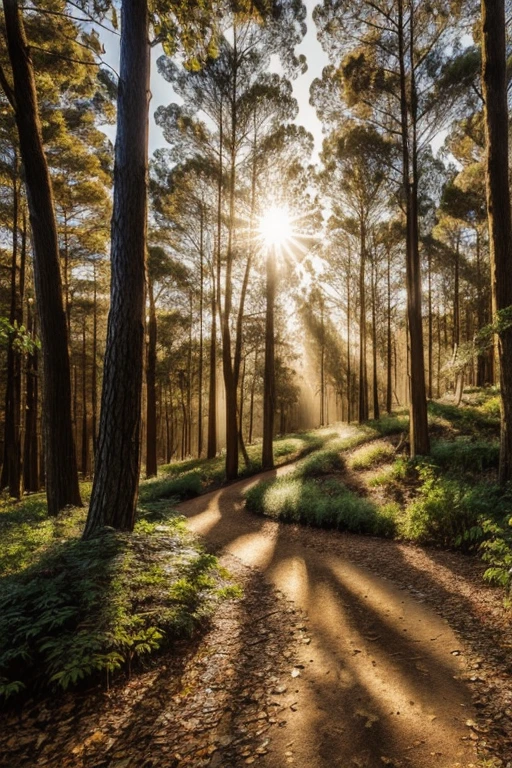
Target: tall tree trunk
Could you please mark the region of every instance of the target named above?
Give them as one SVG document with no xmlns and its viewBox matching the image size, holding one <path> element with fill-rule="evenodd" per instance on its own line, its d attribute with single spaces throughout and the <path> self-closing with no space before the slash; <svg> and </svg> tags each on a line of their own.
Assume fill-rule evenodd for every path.
<svg viewBox="0 0 512 768">
<path fill-rule="evenodd" d="M 248 439 L 248 443 L 252 445 L 253 437 L 254 415 L 254 411 L 255 389 L 256 387 L 257 373 L 258 349 L 257 347 L 255 351 L 254 368 L 253 375 L 251 384 L 250 405 L 249 422 Z"/>
<path fill-rule="evenodd" d="M 391 320 L 391 249 L 388 247 L 387 256 L 387 367 L 386 390 L 386 410 L 389 415 L 392 411 L 392 343 Z"/>
<path fill-rule="evenodd" d="M 323 297 L 320 294 L 320 425 L 321 427 L 325 426 L 326 420 L 325 406 L 326 400 L 325 369 L 325 330 L 324 307 Z"/>
<path fill-rule="evenodd" d="M 199 321 L 200 325 L 199 336 L 199 351 L 198 374 L 198 398 L 197 417 L 198 421 L 197 438 L 197 454 L 200 459 L 203 449 L 203 352 L 203 309 L 204 287 L 204 210 L 201 204 L 200 223 L 200 270 Z"/>
<path fill-rule="evenodd" d="M 97 283 L 96 262 L 93 265 L 93 327 L 92 350 L 91 387 L 91 399 L 92 413 L 91 428 L 93 451 L 93 456 L 96 456 L 97 438 L 97 382 L 98 376 L 97 353 L 97 339 L 98 319 L 97 315 L 98 311 L 97 300 Z"/>
<path fill-rule="evenodd" d="M 360 327 L 359 358 L 359 402 L 358 419 L 360 423 L 367 421 L 369 417 L 368 402 L 368 385 L 367 370 L 366 347 L 366 302 L 365 279 L 366 245 L 366 232 L 363 220 L 360 221 L 360 260 L 359 283 L 360 315 L 359 323 Z"/>
<path fill-rule="evenodd" d="M 271 246 L 267 255 L 266 264 L 266 314 L 265 337 L 264 386 L 262 464 L 262 469 L 270 469 L 274 467 L 273 448 L 273 437 L 275 402 L 275 358 L 274 347 L 275 343 L 274 330 L 274 309 L 276 286 L 276 259 L 275 246 Z"/>
<path fill-rule="evenodd" d="M 505 0 L 482 0 L 482 79 L 484 102 L 484 115 L 487 155 L 486 160 L 486 179 L 493 303 L 498 323 L 498 351 L 500 366 L 501 404 L 501 427 L 499 481 L 504 484 L 512 479 L 512 237 L 508 161 L 507 62 L 505 25 Z"/>
<path fill-rule="evenodd" d="M 380 409 L 379 404 L 377 360 L 377 337 L 376 314 L 376 284 L 377 280 L 375 258 L 372 258 L 372 270 L 371 274 L 372 278 L 372 353 L 373 375 L 373 419 L 380 419 Z"/>
<path fill-rule="evenodd" d="M 82 476 L 87 477 L 89 473 L 89 441 L 87 415 L 87 368 L 86 363 L 87 359 L 86 352 L 86 320 L 84 314 L 82 325 L 82 418 L 81 463 Z"/>
<path fill-rule="evenodd" d="M 209 352 L 209 382 L 208 405 L 208 426 L 207 449 L 207 458 L 215 458 L 217 451 L 217 400 L 216 371 L 217 360 L 216 343 L 216 319 L 217 307 L 216 300 L 215 279 L 213 275 L 212 284 L 211 313 L 210 347 Z"/>
<path fill-rule="evenodd" d="M 38 421 L 38 348 L 34 346 L 27 356 L 26 378 L 25 413 L 25 429 L 23 455 L 23 484 L 26 491 L 35 492 L 40 489 L 38 439 L 37 429 Z M 33 314 L 32 300 L 29 298 L 27 313 L 27 331 L 34 342 L 36 338 L 35 327 L 35 318 Z"/>
<path fill-rule="evenodd" d="M 421 300 L 421 282 L 419 248 L 418 215 L 418 181 L 417 158 L 416 117 L 417 100 L 413 54 L 414 28 L 413 5 L 409 22 L 410 41 L 409 46 L 410 72 L 406 74 L 405 61 L 405 34 L 403 16 L 403 0 L 398 0 L 398 28 L 400 83 L 403 183 L 406 196 L 407 235 L 406 244 L 406 269 L 407 309 L 410 344 L 410 448 L 411 456 L 430 454 L 426 397 Z M 412 104 L 411 128 L 409 128 L 408 104 Z M 406 94 L 408 83 L 410 88 L 410 95 Z"/>
<path fill-rule="evenodd" d="M 351 360 L 351 249 L 349 244 L 348 254 L 347 277 L 347 308 L 346 312 L 347 332 L 347 421 L 350 425 L 352 418 L 352 383 Z"/>
<path fill-rule="evenodd" d="M 95 477 L 84 537 L 89 537 L 105 526 L 131 531 L 134 527 L 140 465 L 140 439 L 144 341 L 146 251 L 147 203 L 147 155 L 150 59 L 148 33 L 149 22 L 147 0 L 123 0 L 121 19 L 121 52 L 114 176 L 114 198 L 111 235 L 111 304 L 108 323 Z"/>
<path fill-rule="evenodd" d="M 19 499 L 21 495 L 21 481 L 22 477 L 21 458 L 21 354 L 16 348 L 16 330 L 10 334 L 7 352 L 7 372 L 5 396 L 4 451 L 0 488 L 8 487 L 10 496 Z M 12 245 L 12 251 L 10 275 L 10 303 L 9 320 L 12 326 L 22 326 L 23 315 L 22 308 L 23 304 L 22 285 L 23 287 L 22 268 L 24 273 L 24 258 L 22 258 L 23 265 L 18 266 L 19 214 L 19 188 L 17 174 L 19 166 L 16 156 L 13 180 Z"/>
<path fill-rule="evenodd" d="M 43 403 L 45 442 L 46 482 L 49 515 L 55 515 L 68 504 L 81 505 L 75 448 L 71 422 L 71 386 L 67 326 L 63 303 L 58 241 L 51 181 L 43 147 L 34 76 L 27 42 L 17 0 L 3 0 L 7 43 L 13 74 L 15 114 L 19 135 L 21 155 L 24 167 L 31 226 L 33 235 L 33 255 L 34 277 L 42 341 L 44 382 Z"/>
<path fill-rule="evenodd" d="M 432 258 L 431 247 L 428 250 L 428 396 L 429 400 L 432 400 L 433 394 L 433 319 L 432 296 Z"/>
<path fill-rule="evenodd" d="M 157 320 L 152 280 L 148 279 L 149 315 L 146 366 L 146 478 L 157 476 L 157 455 L 156 390 L 156 355 L 157 333 Z"/>
</svg>

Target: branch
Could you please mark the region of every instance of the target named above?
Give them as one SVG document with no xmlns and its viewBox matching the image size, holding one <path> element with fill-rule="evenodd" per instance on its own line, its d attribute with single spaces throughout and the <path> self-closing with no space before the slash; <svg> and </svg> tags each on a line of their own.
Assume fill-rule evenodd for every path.
<svg viewBox="0 0 512 768">
<path fill-rule="evenodd" d="M 11 107 L 16 111 L 16 106 L 14 92 L 9 83 L 6 76 L 4 71 L 0 63 L 0 84 Z"/>
</svg>

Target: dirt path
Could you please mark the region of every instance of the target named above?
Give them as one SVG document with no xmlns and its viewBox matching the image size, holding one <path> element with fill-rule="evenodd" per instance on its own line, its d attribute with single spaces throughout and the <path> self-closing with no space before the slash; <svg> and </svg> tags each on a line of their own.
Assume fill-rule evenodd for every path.
<svg viewBox="0 0 512 768">
<path fill-rule="evenodd" d="M 277 768 L 291 764 L 304 768 L 379 768 L 384 765 L 417 768 L 472 766 L 476 761 L 471 724 L 475 719 L 471 691 L 462 678 L 467 662 L 460 642 L 448 624 L 421 599 L 357 562 L 362 558 L 350 552 L 350 538 L 322 531 L 301 530 L 253 516 L 243 510 L 242 492 L 257 480 L 253 478 L 185 503 L 178 510 L 188 517 L 191 529 L 205 538 L 209 546 L 230 553 L 246 564 L 261 570 L 267 579 L 308 615 L 300 659 L 290 676 L 285 702 L 288 706 L 286 726 L 275 731 L 269 752 L 257 764 Z M 396 543 L 367 539 L 374 551 L 382 547 L 395 559 L 402 557 Z M 290 465 L 263 477 L 278 476 L 293 469 Z M 360 547 L 360 537 L 352 537 L 355 548 Z M 403 569 L 411 568 L 404 558 Z"/>
</svg>

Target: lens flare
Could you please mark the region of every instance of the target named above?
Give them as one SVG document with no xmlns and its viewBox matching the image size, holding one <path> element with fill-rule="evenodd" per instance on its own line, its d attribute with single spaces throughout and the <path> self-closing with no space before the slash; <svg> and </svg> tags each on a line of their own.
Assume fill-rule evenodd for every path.
<svg viewBox="0 0 512 768">
<path fill-rule="evenodd" d="M 271 207 L 260 217 L 259 229 L 260 235 L 263 241 L 268 247 L 273 246 L 281 246 L 293 237 L 290 213 L 286 208 L 278 207 Z"/>
</svg>

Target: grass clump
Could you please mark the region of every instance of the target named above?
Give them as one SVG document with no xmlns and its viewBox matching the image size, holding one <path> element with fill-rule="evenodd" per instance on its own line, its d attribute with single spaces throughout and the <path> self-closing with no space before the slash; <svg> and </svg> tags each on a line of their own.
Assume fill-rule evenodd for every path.
<svg viewBox="0 0 512 768">
<path fill-rule="evenodd" d="M 350 459 L 350 467 L 355 470 L 363 470 L 370 469 L 396 456 L 395 451 L 392 445 L 381 443 L 364 447 L 358 450 Z"/>
<path fill-rule="evenodd" d="M 392 535 L 394 531 L 394 511 L 389 508 L 382 511 L 369 501 L 355 494 L 342 484 L 331 479 L 321 482 L 312 479 L 293 476 L 287 476 L 274 481 L 262 482 L 248 490 L 245 495 L 247 507 L 250 511 L 287 522 L 293 522 L 346 531 L 386 536 Z"/>
<path fill-rule="evenodd" d="M 367 426 L 375 431 L 376 436 L 387 436 L 400 433 L 405 432 L 409 429 L 409 416 L 405 413 L 400 413 L 398 414 L 388 414 L 383 416 L 377 420 L 371 420 L 367 422 Z"/>
<path fill-rule="evenodd" d="M 341 471 L 344 466 L 343 460 L 340 451 L 335 449 L 324 449 L 315 452 L 300 461 L 294 474 L 302 478 L 315 477 L 332 474 Z"/>
<path fill-rule="evenodd" d="M 161 478 L 157 478 L 141 483 L 139 493 L 141 503 L 149 502 L 159 499 L 172 499 L 179 501 L 195 497 L 201 493 L 203 489 L 203 478 L 202 473 L 198 470 L 192 470 L 180 475 Z"/>
<path fill-rule="evenodd" d="M 435 423 L 447 425 L 456 431 L 469 436 L 481 437 L 482 433 L 491 434 L 495 434 L 499 426 L 499 412 L 497 416 L 492 412 L 486 411 L 485 404 L 477 407 L 465 406 L 459 406 L 449 403 L 444 403 L 436 401 L 431 401 L 428 405 L 428 410 L 431 423 Z"/>
</svg>

